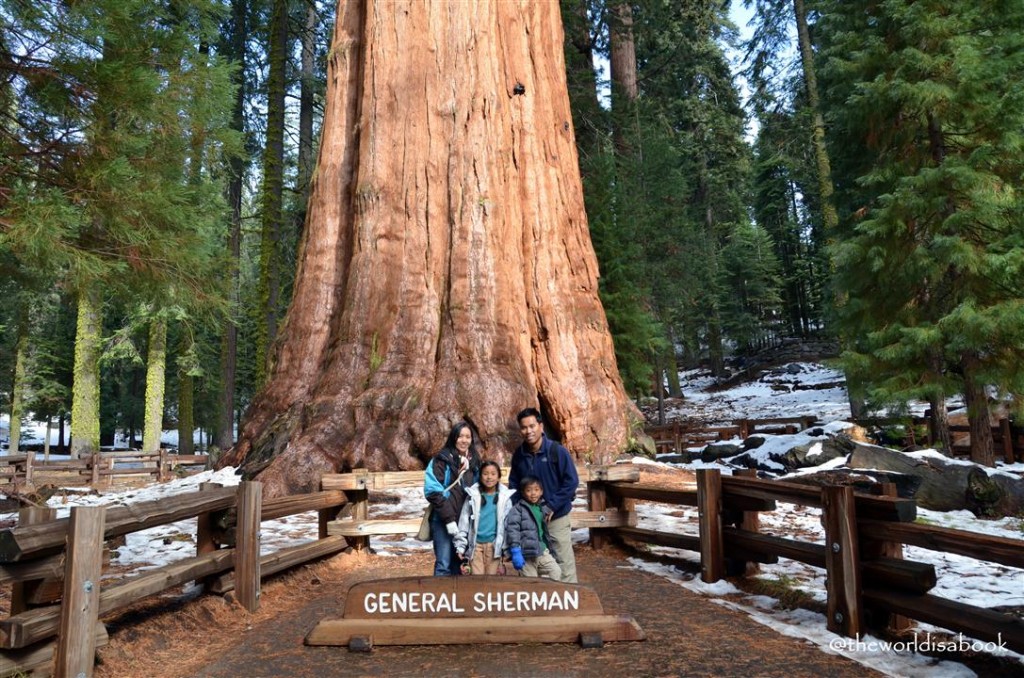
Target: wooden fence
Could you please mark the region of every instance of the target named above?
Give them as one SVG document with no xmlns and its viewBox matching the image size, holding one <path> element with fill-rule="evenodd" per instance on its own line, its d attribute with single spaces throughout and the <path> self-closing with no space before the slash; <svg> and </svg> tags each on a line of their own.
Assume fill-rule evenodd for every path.
<svg viewBox="0 0 1024 678">
<path fill-rule="evenodd" d="M 592 547 L 598 548 L 615 538 L 699 552 L 702 580 L 713 583 L 728 575 L 754 574 L 759 563 L 776 563 L 781 556 L 826 570 L 827 628 L 853 638 L 871 628 L 902 628 L 911 618 L 987 641 L 1004 641 L 1011 649 L 1024 652 L 1024 622 L 1016 617 L 929 594 L 938 582 L 934 564 L 903 559 L 903 544 L 1024 568 L 1024 541 L 914 523 L 917 508 L 913 500 L 896 498 L 893 484 L 880 484 L 881 495 L 861 494 L 846 486 L 817 487 L 756 478 L 752 471 L 724 477 L 718 470 L 700 470 L 693 486 L 673 489 L 639 484 L 639 471 L 629 463 L 604 467 L 579 467 L 580 480 L 587 485 L 588 510 L 571 512 L 573 528 L 590 527 Z M 327 524 L 327 533 L 357 540 L 357 546 L 366 546 L 371 536 L 416 533 L 420 519 L 374 520 L 368 518 L 368 492 L 422 486 L 422 472 L 394 473 L 361 473 L 324 475 L 323 488 L 342 490 L 353 500 L 350 516 Z M 765 534 L 759 530 L 759 513 L 776 509 L 777 502 L 822 508 L 825 544 Z M 698 519 L 693 534 L 663 532 L 636 527 L 635 504 L 639 501 L 698 507 Z"/>
<path fill-rule="evenodd" d="M 938 582 L 933 564 L 903 559 L 903 545 L 912 545 L 1024 569 L 1024 541 L 914 523 L 916 508 L 913 500 L 896 498 L 892 484 L 881 486 L 890 496 L 877 496 L 858 493 L 848 486 L 817 487 L 760 479 L 749 475 L 723 476 L 717 469 L 699 470 L 693 489 L 665 489 L 620 482 L 602 482 L 609 506 L 620 506 L 629 501 L 648 501 L 698 507 L 698 528 L 695 534 L 668 533 L 634 527 L 616 527 L 609 531 L 624 539 L 700 552 L 702 580 L 716 582 L 729 573 L 741 576 L 761 563 L 775 563 L 780 556 L 826 569 L 827 629 L 853 638 L 870 628 L 905 626 L 905 617 L 928 623 L 986 641 L 1002 642 L 1017 652 L 1024 651 L 1024 621 L 1014 616 L 947 599 L 928 593 Z M 763 534 L 758 530 L 759 512 L 775 510 L 776 502 L 821 507 L 826 543 L 821 544 Z"/>
<path fill-rule="evenodd" d="M 817 422 L 813 416 L 759 419 L 737 419 L 733 425 L 709 427 L 676 422 L 670 424 L 646 426 L 644 430 L 655 442 L 657 453 L 682 453 L 691 447 L 702 447 L 710 443 L 736 438 L 744 439 L 756 433 L 775 434 L 792 434 L 813 427 Z M 868 417 L 850 420 L 855 424 L 867 428 L 903 429 L 897 437 L 897 443 L 903 447 L 920 446 L 931 446 L 937 438 L 931 427 L 931 420 L 926 417 Z M 1007 464 L 1024 461 L 1024 427 L 1015 425 L 1010 419 L 1004 417 L 992 427 L 994 450 L 997 457 L 1001 455 Z M 965 456 L 969 454 L 969 447 L 964 441 L 964 434 L 970 434 L 969 425 L 951 425 L 949 430 L 954 441 L 952 456 Z"/>
<path fill-rule="evenodd" d="M 18 526 L 0 532 L 0 584 L 11 585 L 11 615 L 0 620 L 0 676 L 24 675 L 35 668 L 53 668 L 58 676 L 91 676 L 96 646 L 106 642 L 106 631 L 99 617 L 158 593 L 190 581 L 203 582 L 208 592 L 223 593 L 234 589 L 238 601 L 249 611 L 257 609 L 261 578 L 346 548 L 346 539 L 327 535 L 326 526 L 348 500 L 344 492 L 332 490 L 262 501 L 260 483 L 244 482 L 236 489 L 207 484 L 198 491 L 122 507 L 72 507 L 69 518 L 54 519 L 55 509 L 22 509 Z M 122 535 L 191 518 L 197 519 L 196 555 L 108 585 L 101 582 L 105 541 Z M 319 540 L 260 556 L 259 522 L 313 510 L 320 512 Z"/>
<path fill-rule="evenodd" d="M 96 487 L 109 486 L 115 478 L 134 476 L 149 476 L 156 480 L 164 480 L 184 471 L 206 469 L 209 457 L 205 455 L 179 455 L 162 449 L 154 453 L 126 450 L 96 452 L 87 458 L 67 460 L 42 460 L 32 451 L 19 455 L 0 456 L 0 483 L 19 484 L 32 482 L 39 473 L 76 473 L 83 483 Z"/>
</svg>

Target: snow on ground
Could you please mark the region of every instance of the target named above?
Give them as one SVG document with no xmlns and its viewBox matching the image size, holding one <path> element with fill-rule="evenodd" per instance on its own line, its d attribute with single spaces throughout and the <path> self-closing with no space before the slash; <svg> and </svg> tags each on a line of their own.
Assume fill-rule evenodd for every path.
<svg viewBox="0 0 1024 678">
<path fill-rule="evenodd" d="M 748 595 L 728 583 L 704 584 L 693 573 L 699 569 L 699 553 L 652 546 L 650 552 L 682 561 L 683 568 L 631 557 L 628 566 L 664 577 L 718 604 L 740 611 L 780 633 L 816 644 L 825 652 L 844 655 L 882 673 L 895 676 L 974 676 L 973 672 L 961 664 L 924 655 L 910 647 L 866 636 L 856 641 L 829 633 L 823 614 L 802 609 L 784 610 L 773 597 Z M 798 370 L 770 376 L 765 380 L 716 393 L 704 392 L 711 380 L 687 374 L 682 414 L 721 420 L 811 415 L 829 423 L 825 430 L 838 431 L 849 425 L 840 421 L 848 412 L 845 390 L 839 385 L 815 391 L 791 388 L 795 384 L 832 384 L 842 379 L 840 373 L 818 365 L 801 363 Z M 1024 571 L 970 558 L 906 546 L 905 558 L 935 564 L 938 577 L 937 595 L 977 606 L 1024 606 Z M 195 554 L 195 523 L 192 519 L 131 534 L 113 557 L 116 564 L 149 569 Z M 72 506 L 107 504 L 120 505 L 156 500 L 176 493 L 193 491 L 202 482 L 217 482 L 231 487 L 240 481 L 230 468 L 136 489 L 92 495 L 70 493 L 54 495 L 49 502 L 64 517 Z M 819 509 L 779 503 L 777 511 L 761 514 L 762 531 L 781 536 L 797 534 L 807 540 L 824 543 Z M 262 523 L 262 552 L 267 553 L 318 538 L 317 513 L 310 512 Z M 980 520 L 965 510 L 947 513 L 918 509 L 922 522 L 1018 539 L 1024 538 L 1024 519 Z M 762 565 L 760 577 L 781 581 L 821 601 L 825 601 L 825 570 L 782 558 L 776 565 Z M 637 506 L 639 527 L 682 533 L 697 534 L 697 509 L 640 502 Z M 372 495 L 369 517 L 412 518 L 421 516 L 424 506 L 421 489 L 413 488 Z M 382 557 L 396 557 L 432 547 L 409 536 L 374 538 L 371 547 Z M 793 436 L 771 436 L 758 452 L 800 441 L 804 433 Z M 992 654 L 1010 657 L 1024 664 L 1024 656 L 978 644 Z M 690 469 L 712 467 L 730 471 L 721 465 L 696 462 L 680 466 Z M 573 532 L 574 543 L 582 543 L 589 538 L 585 529 Z M 1000 467 L 1002 472 L 1024 472 L 1024 464 Z M 919 624 L 923 632 L 938 631 L 937 627 Z M 918 648 L 930 642 L 927 636 L 920 635 Z M 837 463 L 832 462 L 803 472 L 812 472 Z M 659 464 L 638 457 L 634 463 Z M 577 506 L 582 509 L 585 501 L 578 496 Z M 782 380 L 789 388 L 778 388 Z M 0 514 L 0 520 L 14 517 Z"/>
</svg>

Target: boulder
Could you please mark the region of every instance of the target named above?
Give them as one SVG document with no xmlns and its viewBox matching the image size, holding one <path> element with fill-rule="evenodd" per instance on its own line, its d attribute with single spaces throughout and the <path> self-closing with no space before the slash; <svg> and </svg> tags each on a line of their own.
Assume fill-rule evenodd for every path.
<svg viewBox="0 0 1024 678">
<path fill-rule="evenodd" d="M 779 457 L 778 461 L 788 469 L 794 469 L 818 466 L 833 459 L 848 456 L 858 444 L 843 433 L 837 435 L 795 446 Z"/>
<path fill-rule="evenodd" d="M 743 450 L 739 444 L 719 442 L 710 444 L 703 448 L 700 457 L 702 462 L 711 462 L 736 455 Z"/>
</svg>

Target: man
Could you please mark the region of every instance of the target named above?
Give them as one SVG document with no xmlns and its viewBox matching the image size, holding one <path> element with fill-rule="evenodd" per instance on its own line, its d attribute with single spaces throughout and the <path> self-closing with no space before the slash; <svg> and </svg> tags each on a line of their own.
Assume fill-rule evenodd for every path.
<svg viewBox="0 0 1024 678">
<path fill-rule="evenodd" d="M 572 544 L 570 518 L 569 514 L 579 481 L 574 461 L 566 448 L 544 436 L 541 413 L 536 408 L 526 408 L 516 415 L 523 441 L 513 454 L 510 466 L 509 486 L 515 493 L 512 501 L 518 500 L 520 480 L 528 476 L 534 476 L 540 479 L 545 500 L 552 510 L 547 520 L 548 537 L 551 541 L 562 572 L 561 582 L 577 583 L 576 565 Z"/>
</svg>

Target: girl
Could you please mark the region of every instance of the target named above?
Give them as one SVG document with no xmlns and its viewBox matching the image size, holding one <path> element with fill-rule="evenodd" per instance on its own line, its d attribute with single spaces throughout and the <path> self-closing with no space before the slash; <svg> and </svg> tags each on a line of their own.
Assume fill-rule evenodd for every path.
<svg viewBox="0 0 1024 678">
<path fill-rule="evenodd" d="M 427 465 L 425 472 L 424 495 L 432 507 L 431 522 L 431 533 L 435 557 L 434 576 L 458 575 L 460 570 L 453 543 L 454 538 L 458 531 L 457 524 L 466 496 L 466 489 L 477 482 L 480 466 L 480 460 L 474 432 L 467 422 L 459 422 L 451 430 L 444 446 Z"/>
<path fill-rule="evenodd" d="M 495 461 L 485 461 L 480 468 L 480 479 L 478 485 L 467 488 L 467 499 L 463 507 L 459 522 L 459 531 L 454 541 L 456 551 L 460 558 L 469 562 L 469 574 L 503 574 L 502 559 L 505 538 L 504 531 L 505 519 L 511 507 L 512 490 L 500 483 L 501 469 Z"/>
</svg>

